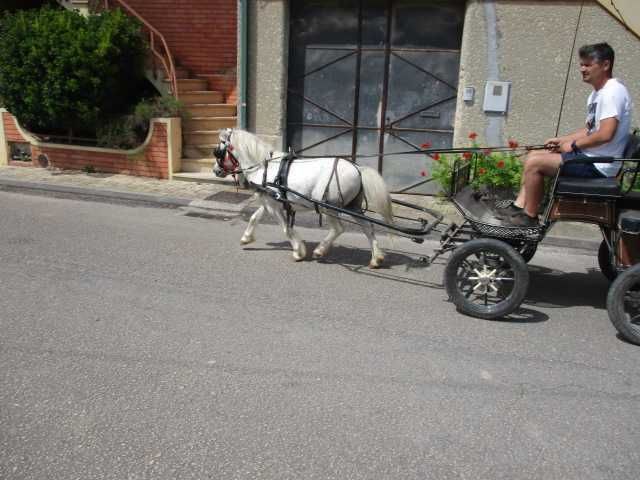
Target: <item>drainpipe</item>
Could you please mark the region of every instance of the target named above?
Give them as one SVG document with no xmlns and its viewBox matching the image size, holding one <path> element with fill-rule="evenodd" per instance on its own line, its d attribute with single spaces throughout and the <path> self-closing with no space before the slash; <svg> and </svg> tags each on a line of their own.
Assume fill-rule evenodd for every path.
<svg viewBox="0 0 640 480">
<path fill-rule="evenodd" d="M 239 56 L 238 60 L 239 64 L 238 93 L 238 124 L 241 129 L 247 129 L 247 67 L 248 45 L 247 25 L 248 17 L 248 0 L 239 0 Z"/>
</svg>

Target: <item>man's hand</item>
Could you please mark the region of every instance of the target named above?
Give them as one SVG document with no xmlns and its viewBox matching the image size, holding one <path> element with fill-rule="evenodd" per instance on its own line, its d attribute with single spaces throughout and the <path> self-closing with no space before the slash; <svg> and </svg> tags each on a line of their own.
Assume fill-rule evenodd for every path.
<svg viewBox="0 0 640 480">
<path fill-rule="evenodd" d="M 568 153 L 573 151 L 572 142 L 573 141 L 563 141 L 565 142 L 561 142 L 558 146 L 558 151 L 561 153 Z"/>
<path fill-rule="evenodd" d="M 562 142 L 561 138 L 554 137 L 554 138 L 547 139 L 544 143 L 545 148 L 551 151 L 557 151 L 559 146 Z"/>
</svg>

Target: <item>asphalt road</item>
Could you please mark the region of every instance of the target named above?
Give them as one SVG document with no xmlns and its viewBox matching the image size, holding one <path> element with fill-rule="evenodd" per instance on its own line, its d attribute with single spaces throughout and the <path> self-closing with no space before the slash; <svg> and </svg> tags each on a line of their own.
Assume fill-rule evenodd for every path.
<svg viewBox="0 0 640 480">
<path fill-rule="evenodd" d="M 443 262 L 424 269 L 415 259 L 434 247 L 396 239 L 388 258 L 388 268 L 370 272 L 364 236 L 347 233 L 327 261 L 294 263 L 280 231 L 272 224 L 259 227 L 257 243 L 243 249 L 239 245 L 244 219 L 217 220 L 188 216 L 184 211 L 0 192 L 0 479 L 176 479 L 635 479 L 640 469 L 640 349 L 618 338 L 603 309 L 607 287 L 590 252 L 542 248 L 531 263 L 531 287 L 521 313 L 509 321 L 484 321 L 459 315 L 447 301 L 441 282 Z M 302 229 L 312 248 L 324 232 Z"/>
</svg>

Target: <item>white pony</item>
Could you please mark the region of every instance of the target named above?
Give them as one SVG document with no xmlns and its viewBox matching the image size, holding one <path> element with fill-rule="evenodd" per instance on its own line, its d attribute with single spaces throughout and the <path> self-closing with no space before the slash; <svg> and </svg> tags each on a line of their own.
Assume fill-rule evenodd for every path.
<svg viewBox="0 0 640 480">
<path fill-rule="evenodd" d="M 265 183 L 274 183 L 278 176 L 281 161 L 287 154 L 276 151 L 256 136 L 246 131 L 226 129 L 220 132 L 220 144 L 214 151 L 217 161 L 213 171 L 219 178 L 231 174 L 242 173 L 256 191 L 260 206 L 252 216 L 241 239 L 241 244 L 246 245 L 255 241 L 255 228 L 266 211 L 274 217 L 283 229 L 292 246 L 294 260 L 299 261 L 306 257 L 306 245 L 290 223 L 284 203 L 275 199 L 282 193 L 273 187 L 266 191 L 260 187 Z M 291 162 L 286 187 L 311 199 L 359 212 L 363 205 L 381 215 L 387 223 L 393 224 L 391 199 L 384 180 L 374 169 L 357 165 L 345 159 L 328 157 L 324 158 L 301 158 Z M 325 257 L 335 239 L 345 231 L 342 223 L 333 212 L 320 208 L 320 212 L 325 212 L 330 232 L 313 252 L 313 258 Z M 384 252 L 379 246 L 371 223 L 364 220 L 356 219 L 370 243 L 372 253 L 369 268 L 378 268 L 384 259 Z M 286 198 L 294 211 L 298 209 L 315 209 L 314 204 L 288 192 Z"/>
</svg>

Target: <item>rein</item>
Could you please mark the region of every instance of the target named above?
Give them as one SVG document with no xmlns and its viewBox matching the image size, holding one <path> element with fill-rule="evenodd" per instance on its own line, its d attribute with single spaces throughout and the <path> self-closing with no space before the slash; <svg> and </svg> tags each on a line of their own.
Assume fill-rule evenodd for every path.
<svg viewBox="0 0 640 480">
<path fill-rule="evenodd" d="M 265 172 L 269 162 L 275 160 L 287 160 L 288 158 L 303 159 L 313 159 L 326 158 L 328 155 L 301 155 L 291 151 L 275 157 L 271 153 L 269 157 L 264 160 L 263 164 L 259 163 L 243 169 L 240 167 L 240 163 L 237 158 L 233 153 L 233 146 L 231 143 L 231 137 L 234 131 L 230 129 L 228 140 L 222 141 L 213 151 L 214 156 L 220 169 L 236 178 L 237 174 L 249 172 L 261 168 L 265 168 Z M 487 147 L 473 147 L 440 149 L 430 148 L 380 154 L 342 155 L 330 155 L 331 157 L 342 158 L 350 158 L 354 161 L 359 158 L 372 158 L 413 154 L 418 154 L 431 156 L 435 154 L 463 154 L 467 153 L 476 154 L 488 152 L 522 152 L 515 155 L 520 156 L 529 151 L 547 149 L 546 145 L 527 145 L 516 147 L 505 146 Z M 231 164 L 231 169 L 226 168 L 225 161 L 228 158 Z"/>
</svg>

